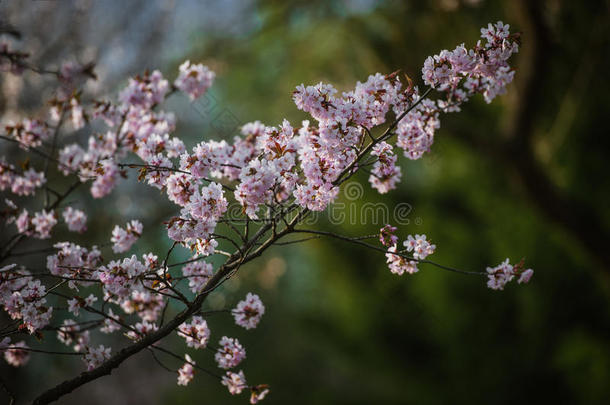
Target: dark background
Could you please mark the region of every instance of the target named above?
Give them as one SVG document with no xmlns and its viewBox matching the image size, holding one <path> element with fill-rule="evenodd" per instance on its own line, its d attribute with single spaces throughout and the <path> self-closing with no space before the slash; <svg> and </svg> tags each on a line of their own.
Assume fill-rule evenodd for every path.
<svg viewBox="0 0 610 405">
<path fill-rule="evenodd" d="M 508 93 L 487 106 L 480 97 L 467 104 L 461 113 L 444 116 L 431 152 L 418 161 L 401 160 L 404 178 L 397 189 L 382 197 L 365 185 L 364 200 L 388 204 L 408 203 L 411 208 L 400 235 L 424 233 L 438 246 L 433 260 L 462 269 L 480 271 L 509 257 L 513 263 L 524 257 L 536 273 L 528 286 L 508 285 L 504 292 L 488 290 L 484 278 L 459 275 L 424 266 L 417 275 L 398 277 L 388 272 L 384 256 L 327 239 L 273 250 L 240 271 L 240 275 L 210 299 L 210 308 L 231 307 L 249 291 L 260 294 L 268 310 L 258 329 L 246 333 L 221 314 L 209 319 L 214 341 L 224 334 L 237 337 L 246 345 L 248 357 L 242 367 L 250 383 L 266 382 L 272 386 L 268 404 L 468 404 L 563 403 L 605 404 L 610 396 L 610 288 L 608 132 L 609 1 L 530 1 L 440 0 L 432 1 L 275 1 L 1 1 L 2 21 L 23 33 L 17 43 L 38 65 L 51 66 L 67 59 L 98 62 L 99 82 L 87 85 L 90 95 L 114 94 L 130 75 L 155 67 L 172 79 L 184 58 L 209 65 L 219 76 L 206 99 L 191 105 L 185 97 L 174 97 L 165 108 L 177 112 L 178 133 L 190 147 L 202 139 L 229 139 L 239 125 L 257 119 L 274 126 L 286 117 L 296 126 L 304 117 L 290 101 L 295 85 L 327 81 L 344 91 L 374 72 L 390 73 L 400 68 L 422 86 L 420 70 L 425 57 L 464 42 L 471 47 L 486 23 L 502 20 L 524 36 L 522 50 L 512 61 L 518 71 Z M 67 396 L 59 403 L 84 404 L 246 403 L 245 395 L 232 398 L 218 382 L 200 373 L 186 389 L 175 385 L 176 376 L 159 368 L 145 351 L 126 362 L 120 370 Z M 113 225 L 135 217 L 144 220 L 146 234 L 136 250 L 162 252 L 170 245 L 160 224 L 176 209 L 158 198 L 158 192 L 131 179 L 100 204 L 84 192 L 76 198 L 92 218 L 83 244 L 106 242 Z M 34 355 L 27 367 L 14 370 L 2 362 L 0 374 L 23 400 L 83 370 L 80 360 Z M 0 108 L 4 120 L 39 112 L 53 87 L 40 77 L 3 75 L 0 79 Z M 382 225 L 373 220 L 332 225 L 322 215 L 316 227 L 352 235 L 373 234 Z M 213 366 L 211 351 L 194 353 L 197 364 Z M 343 194 L 338 201 L 359 210 L 361 202 Z M 179 338 L 165 343 L 183 352 Z M 29 259 L 42 267 L 44 256 Z M 85 139 L 87 130 L 71 137 Z"/>
</svg>

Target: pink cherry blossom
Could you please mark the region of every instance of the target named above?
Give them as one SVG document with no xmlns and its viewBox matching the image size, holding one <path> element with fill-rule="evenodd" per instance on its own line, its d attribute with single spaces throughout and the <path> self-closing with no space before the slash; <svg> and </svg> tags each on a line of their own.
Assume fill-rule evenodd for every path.
<svg viewBox="0 0 610 405">
<path fill-rule="evenodd" d="M 265 384 L 250 387 L 251 392 L 250 401 L 251 404 L 255 404 L 264 399 L 269 392 L 270 392 L 269 387 L 269 386 Z"/>
<path fill-rule="evenodd" d="M 67 225 L 69 230 L 80 233 L 84 232 L 87 228 L 86 226 L 87 218 L 86 214 L 82 211 L 71 207 L 67 207 L 63 212 L 63 218 Z"/>
<path fill-rule="evenodd" d="M 487 267 L 488 279 L 487 285 L 490 289 L 499 290 L 503 290 L 505 285 L 509 282 L 514 278 L 513 266 L 509 262 L 508 258 L 503 262 L 494 268 Z"/>
<path fill-rule="evenodd" d="M 416 273 L 418 270 L 416 261 L 408 259 L 400 255 L 393 254 L 397 252 L 397 247 L 398 246 L 394 245 L 388 248 L 388 253 L 386 253 L 387 263 L 390 270 L 393 274 L 401 275 L 405 273 L 412 274 Z"/>
<path fill-rule="evenodd" d="M 179 75 L 173 84 L 180 90 L 188 94 L 191 100 L 194 100 L 202 96 L 212 84 L 215 77 L 215 73 L 205 66 L 201 64 L 193 65 L 188 60 L 179 66 Z"/>
<path fill-rule="evenodd" d="M 130 339 L 132 345 L 146 337 L 158 339 L 169 333 L 169 317 L 175 316 L 174 299 L 187 306 L 178 310 L 193 317 L 173 329 L 191 349 L 207 348 L 212 334 L 204 317 L 204 299 L 244 263 L 259 255 L 268 245 L 262 237 L 278 238 L 295 231 L 314 232 L 288 223 L 311 211 L 323 211 L 336 200 L 345 181 L 364 170 L 373 189 L 383 194 L 395 189 L 403 176 L 398 161 L 400 154 L 414 161 L 432 150 L 442 114 L 460 111 L 463 104 L 479 94 L 487 102 L 504 93 L 515 76 L 508 59 L 519 50 L 519 34 L 510 34 L 508 26 L 500 22 L 481 29 L 481 39 L 472 47 L 461 44 L 425 59 L 421 76 L 428 89 L 422 93 L 408 76 L 404 82 L 399 73 L 372 74 L 342 91 L 327 83 L 297 86 L 292 95 L 296 107 L 311 117 L 298 123 L 282 119 L 275 125 L 255 121 L 245 124 L 232 139 L 219 140 L 199 139 L 189 150 L 176 134 L 176 114 L 162 110 L 164 101 L 178 89 L 194 100 L 206 94 L 216 75 L 205 66 L 184 61 L 173 84 L 157 70 L 132 77 L 114 102 L 112 98 L 93 101 L 81 91 L 82 79 L 95 77 L 92 66 L 65 62 L 54 74 L 60 85 L 45 114 L 51 120 L 24 119 L 4 124 L 7 139 L 18 143 L 25 152 L 47 153 L 51 136 L 54 144 L 43 168 L 38 159 L 23 163 L 0 156 L 0 189 L 16 195 L 15 201 L 5 199 L 2 209 L 8 225 L 14 223 L 18 231 L 6 250 L 10 257 L 12 245 L 29 238 L 51 239 L 60 211 L 69 231 L 85 232 L 88 215 L 69 206 L 62 193 L 65 187 L 46 184 L 55 177 L 47 164 L 52 161 L 69 182 L 89 183 L 93 198 L 107 197 L 124 178 L 139 170 L 138 180 L 177 205 L 164 223 L 173 246 L 168 252 L 106 258 L 97 246 L 82 247 L 71 241 L 52 242 L 53 253 L 46 257 L 47 275 L 16 264 L 0 267 L 0 304 L 15 324 L 16 332 L 47 339 L 49 331 L 83 358 L 88 370 L 94 370 L 110 358 L 111 348 L 98 344 L 99 332 L 106 334 L 122 331 L 111 339 Z M 397 275 L 416 273 L 420 262 L 435 264 L 427 259 L 437 248 L 423 235 L 409 235 L 399 251 L 398 228 L 386 224 L 378 233 L 390 272 Z M 528 283 L 534 273 L 521 262 L 512 266 L 508 260 L 486 271 L 488 287 L 500 291 L 509 282 Z M 236 324 L 248 330 L 257 327 L 266 309 L 258 296 L 249 292 L 230 312 Z M 143 223 L 133 219 L 124 226 L 114 226 L 110 240 L 113 254 L 127 253 L 142 235 Z M 222 370 L 239 366 L 247 352 L 237 339 L 223 336 L 213 356 Z M 266 384 L 248 387 L 243 372 L 228 372 L 220 379 L 232 395 L 250 388 L 250 404 L 263 400 L 270 390 Z M 24 340 L 13 345 L 7 337 L 0 342 L 6 360 L 13 366 L 25 365 L 30 355 Z M 23 54 L 0 43 L 0 53 L 13 59 L 0 63 L 18 73 L 28 68 Z M 178 372 L 178 385 L 188 385 L 193 378 L 197 366 L 188 354 Z M 190 250 L 191 260 L 179 262 L 177 245 Z M 87 143 L 55 144 L 82 135 Z M 216 256 L 230 258 L 215 270 Z M 367 246 L 361 239 L 332 235 Z M 175 273 L 183 265 L 181 277 Z"/>
<path fill-rule="evenodd" d="M 399 238 L 395 234 L 397 228 L 388 224 L 381 228 L 380 231 L 379 240 L 384 246 L 389 247 L 397 244 Z"/>
<path fill-rule="evenodd" d="M 186 264 L 182 269 L 182 272 L 184 276 L 188 278 L 188 283 L 189 287 L 193 293 L 198 293 L 212 276 L 213 274 L 213 268 L 212 264 L 201 261 L 197 261 Z"/>
<path fill-rule="evenodd" d="M 43 210 L 35 213 L 31 221 L 35 231 L 34 236 L 40 239 L 46 239 L 50 238 L 52 228 L 57 224 L 57 220 L 54 212 L 50 211 Z"/>
<path fill-rule="evenodd" d="M 5 127 L 7 135 L 18 141 L 20 145 L 20 147 L 26 149 L 30 147 L 36 147 L 41 145 L 42 141 L 50 137 L 51 132 L 46 123 L 36 120 L 25 119 L 20 123 L 10 123 Z"/>
<path fill-rule="evenodd" d="M 14 367 L 19 367 L 25 365 L 29 361 L 30 357 L 30 352 L 27 350 L 23 350 L 29 348 L 25 341 L 20 341 L 13 344 L 4 352 L 4 357 L 8 364 Z"/>
<path fill-rule="evenodd" d="M 149 108 L 156 104 L 160 103 L 164 99 L 165 95 L 169 90 L 169 86 L 168 81 L 163 78 L 162 73 L 156 70 L 149 74 L 147 73 L 141 76 L 137 76 L 130 79 L 127 87 L 119 93 L 119 100 L 126 105 Z"/>
<path fill-rule="evenodd" d="M 238 373 L 230 372 L 232 371 L 227 371 L 226 375 L 222 377 L 221 383 L 227 387 L 231 395 L 235 395 L 240 394 L 244 389 L 248 388 L 245 377 L 241 369 Z"/>
<path fill-rule="evenodd" d="M 406 241 L 402 242 L 408 252 L 412 252 L 413 258 L 417 260 L 422 260 L 433 253 L 436 247 L 435 245 L 429 243 L 426 239 L 426 235 L 415 235 L 415 237 L 409 235 Z"/>
<path fill-rule="evenodd" d="M 201 316 L 194 316 L 190 323 L 182 323 L 178 329 L 179 335 L 185 338 L 188 347 L 192 347 L 196 349 L 203 348 L 208 344 L 210 333 L 207 323 Z"/>
<path fill-rule="evenodd" d="M 524 271 L 523 271 L 520 276 L 518 280 L 518 282 L 519 284 L 524 283 L 528 283 L 533 275 L 533 273 L 534 273 L 532 269 L 528 269 Z"/>
<path fill-rule="evenodd" d="M 111 241 L 113 244 L 113 252 L 117 253 L 121 253 L 126 251 L 130 249 L 133 244 L 138 240 L 142 233 L 143 225 L 137 220 L 133 220 L 126 224 L 126 228 L 122 228 L 117 225 L 113 228 Z"/>
<path fill-rule="evenodd" d="M 100 345 L 96 348 L 90 347 L 85 347 L 85 354 L 83 358 L 86 365 L 88 372 L 96 368 L 110 358 L 111 349 L 110 347 L 106 348 L 104 345 Z"/>
<path fill-rule="evenodd" d="M 257 326 L 262 316 L 265 312 L 265 307 L 257 294 L 248 293 L 245 300 L 240 301 L 236 307 L 232 311 L 233 316 L 237 325 L 244 327 L 246 329 L 252 329 Z"/>
<path fill-rule="evenodd" d="M 225 369 L 229 369 L 237 366 L 246 356 L 245 350 L 236 338 L 231 338 L 223 336 L 219 343 L 221 347 L 219 347 L 215 355 L 215 359 L 219 367 Z"/>
<path fill-rule="evenodd" d="M 179 376 L 176 384 L 186 386 L 193 378 L 195 373 L 194 364 L 196 364 L 188 354 L 185 354 L 186 361 L 183 365 L 178 371 Z"/>
</svg>

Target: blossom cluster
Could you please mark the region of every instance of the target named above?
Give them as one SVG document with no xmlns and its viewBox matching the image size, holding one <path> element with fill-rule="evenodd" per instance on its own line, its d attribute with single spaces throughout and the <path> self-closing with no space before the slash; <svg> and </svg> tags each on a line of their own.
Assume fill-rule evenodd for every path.
<svg viewBox="0 0 610 405">
<path fill-rule="evenodd" d="M 425 100 L 406 116 L 397 126 L 397 145 L 404 150 L 404 155 L 410 159 L 419 159 L 425 152 L 429 151 L 434 139 L 434 133 L 440 126 L 439 113 L 460 111 L 460 105 L 476 94 L 482 94 L 486 102 L 490 102 L 497 96 L 504 93 L 508 84 L 512 82 L 514 74 L 508 63 L 508 58 L 519 50 L 519 34 L 509 34 L 509 26 L 499 22 L 481 30 L 481 36 L 485 43 L 478 41 L 474 48 L 468 49 L 462 43 L 452 51 L 444 50 L 437 54 L 426 59 L 422 71 L 422 78 L 426 84 L 445 95 L 435 102 L 431 100 Z"/>
<path fill-rule="evenodd" d="M 400 180 L 401 176 L 400 168 L 396 166 L 397 157 L 394 153 L 391 145 L 386 142 L 381 142 L 374 146 L 371 152 L 371 155 L 376 156 L 378 160 L 374 164 L 369 180 L 373 188 L 377 189 L 379 193 L 383 194 L 395 188 L 396 188 L 396 183 Z"/>
<path fill-rule="evenodd" d="M 245 300 L 239 302 L 237 306 L 232 311 L 236 324 L 248 329 L 256 328 L 262 316 L 265 312 L 265 308 L 258 295 L 254 294 L 248 293 Z"/>
<path fill-rule="evenodd" d="M 40 280 L 34 280 L 27 271 L 23 270 L 12 271 L 12 270 L 2 272 L 0 278 L 2 282 L 0 289 L 0 298 L 4 309 L 13 320 L 20 320 L 21 327 L 31 333 L 33 333 L 43 328 L 49 324 L 53 311 L 53 307 L 46 305 L 46 287 L 42 284 Z"/>
<path fill-rule="evenodd" d="M 505 261 L 494 267 L 487 267 L 486 271 L 488 275 L 488 280 L 487 285 L 490 289 L 497 290 L 503 290 L 506 284 L 513 280 L 516 276 L 519 284 L 529 282 L 534 273 L 532 269 L 526 269 L 525 270 L 523 260 L 514 266 L 509 263 L 508 257 Z"/>
<path fill-rule="evenodd" d="M 185 338 L 187 346 L 197 349 L 206 347 L 210 336 L 210 331 L 205 320 L 199 316 L 194 316 L 190 323 L 183 323 L 178 327 L 179 334 Z"/>
<path fill-rule="evenodd" d="M 407 240 L 403 241 L 404 251 L 398 251 L 396 242 L 388 248 L 388 253 L 386 253 L 387 263 L 389 268 L 392 273 L 400 275 L 405 273 L 412 274 L 418 271 L 417 263 L 433 253 L 436 247 L 428 242 L 425 235 L 408 235 Z M 380 230 L 382 236 L 393 228 L 388 225 Z M 391 241 L 398 241 L 394 235 L 390 234 Z M 406 253 L 411 253 L 411 257 L 407 257 Z M 381 239 L 382 243 L 387 239 Z"/>
<path fill-rule="evenodd" d="M 14 194 L 18 196 L 29 196 L 34 194 L 37 189 L 43 186 L 46 182 L 46 178 L 44 172 L 38 172 L 31 168 L 21 172 L 16 169 L 14 165 L 10 164 L 5 161 L 4 157 L 0 157 L 0 191 L 9 190 Z"/>
<path fill-rule="evenodd" d="M 183 276 L 188 278 L 189 287 L 193 293 L 199 293 L 206 284 L 213 274 L 213 268 L 212 264 L 201 261 L 197 261 L 195 262 L 187 263 L 182 269 Z"/>
<path fill-rule="evenodd" d="M 113 244 L 113 251 L 116 253 L 122 253 L 128 251 L 131 247 L 138 239 L 141 235 L 143 230 L 143 226 L 140 221 L 133 220 L 126 224 L 126 228 L 122 228 L 117 225 L 112 232 L 112 236 L 111 241 Z"/>
<path fill-rule="evenodd" d="M 5 337 L 0 343 L 0 352 L 4 352 L 4 358 L 8 364 L 14 367 L 19 367 L 25 365 L 29 361 L 30 357 L 30 353 L 28 350 L 29 348 L 25 341 L 21 341 L 11 344 L 10 337 Z"/>
<path fill-rule="evenodd" d="M 107 348 L 101 345 L 96 348 L 89 347 L 83 358 L 88 370 L 93 370 L 101 364 L 106 360 L 110 358 L 111 348 Z"/>
<path fill-rule="evenodd" d="M 221 347 L 219 347 L 215 355 L 215 359 L 219 367 L 225 369 L 229 369 L 237 366 L 246 356 L 245 350 L 236 338 L 230 338 L 223 336 L 219 343 Z"/>
<path fill-rule="evenodd" d="M 185 61 L 179 68 L 179 75 L 174 84 L 177 88 L 189 95 L 190 99 L 193 100 L 202 96 L 212 84 L 215 77 L 215 73 L 205 66 L 201 64 L 193 65 L 189 61 Z"/>
<path fill-rule="evenodd" d="M 196 363 L 187 353 L 185 356 L 186 361 L 183 365 L 178 371 L 178 375 L 179 373 L 177 384 L 185 386 L 194 378 L 195 370 L 194 365 L 195 367 Z"/>
<path fill-rule="evenodd" d="M 63 216 L 64 220 L 67 225 L 69 230 L 80 233 L 86 231 L 87 227 L 86 228 L 87 217 L 85 213 L 81 210 L 75 209 L 71 207 L 67 207 L 63 212 Z"/>
</svg>

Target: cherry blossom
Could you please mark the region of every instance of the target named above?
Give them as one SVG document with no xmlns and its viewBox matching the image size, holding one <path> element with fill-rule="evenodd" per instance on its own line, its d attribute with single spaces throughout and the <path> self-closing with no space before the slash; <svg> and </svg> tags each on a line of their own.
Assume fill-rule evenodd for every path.
<svg viewBox="0 0 610 405">
<path fill-rule="evenodd" d="M 259 401 L 263 400 L 270 391 L 269 386 L 265 384 L 250 387 L 251 392 L 250 401 L 251 404 L 255 404 Z"/>
<path fill-rule="evenodd" d="M 221 383 L 227 387 L 231 395 L 235 395 L 240 394 L 244 389 L 248 388 L 243 371 L 240 370 L 238 373 L 236 373 L 229 371 L 222 378 Z"/>
<path fill-rule="evenodd" d="M 82 211 L 71 207 L 66 207 L 62 214 L 65 221 L 67 225 L 69 230 L 80 233 L 84 232 L 87 228 L 86 226 L 87 218 L 86 214 Z"/>
<path fill-rule="evenodd" d="M 245 350 L 236 338 L 230 338 L 223 336 L 219 343 L 221 347 L 219 347 L 215 355 L 215 359 L 220 368 L 229 369 L 237 366 L 246 356 Z"/>
<path fill-rule="evenodd" d="M 436 246 L 429 243 L 426 239 L 426 235 L 415 235 L 415 237 L 409 234 L 407 240 L 403 242 L 403 244 L 408 252 L 413 252 L 413 257 L 417 260 L 422 260 L 434 252 Z"/>
<path fill-rule="evenodd" d="M 40 239 L 47 239 L 51 237 L 51 231 L 53 227 L 57 224 L 57 220 L 54 212 L 50 211 L 43 210 L 35 213 L 31 221 L 32 226 L 33 226 L 35 231 L 34 236 Z"/>
<path fill-rule="evenodd" d="M 215 77 L 215 73 L 205 66 L 201 64 L 193 65 L 188 60 L 179 66 L 179 75 L 173 84 L 180 90 L 188 94 L 191 100 L 194 100 L 202 96 L 212 84 Z"/>
<path fill-rule="evenodd" d="M 90 347 L 85 348 L 86 351 L 83 359 L 86 365 L 88 371 L 93 370 L 105 361 L 110 358 L 111 349 L 110 347 L 106 348 L 104 345 L 100 345 L 96 348 Z"/>
<path fill-rule="evenodd" d="M 262 316 L 265 312 L 265 307 L 257 294 L 248 293 L 245 300 L 240 301 L 232 311 L 233 316 L 237 325 L 244 327 L 246 329 L 252 329 L 257 326 Z"/>
<path fill-rule="evenodd" d="M 117 225 L 113 228 L 111 241 L 113 244 L 113 251 L 116 253 L 121 253 L 129 250 L 142 234 L 143 226 L 138 220 L 133 220 L 128 222 L 125 228 L 122 228 Z"/>
<path fill-rule="evenodd" d="M 380 233 L 379 237 L 380 243 L 387 247 L 390 247 L 397 244 L 399 238 L 395 234 L 397 228 L 388 224 L 380 229 Z"/>
<path fill-rule="evenodd" d="M 176 384 L 186 386 L 193 379 L 195 372 L 193 365 L 196 364 L 188 354 L 185 354 L 185 359 L 186 361 L 182 367 L 178 371 L 179 376 Z"/>
<path fill-rule="evenodd" d="M 7 135 L 17 140 L 22 148 L 27 149 L 27 148 L 40 146 L 43 141 L 51 136 L 51 132 L 46 123 L 39 120 L 24 119 L 22 123 L 10 123 L 5 126 Z"/>
<path fill-rule="evenodd" d="M 127 105 L 148 108 L 163 101 L 165 95 L 169 90 L 169 86 L 168 81 L 163 78 L 162 73 L 156 70 L 149 74 L 147 73 L 141 76 L 137 76 L 130 79 L 127 87 L 118 95 L 121 102 Z"/>
<path fill-rule="evenodd" d="M 524 271 L 523 272 L 519 277 L 518 282 L 519 284 L 524 283 L 528 283 L 533 275 L 533 273 L 534 273 L 532 269 L 528 269 Z"/>
<path fill-rule="evenodd" d="M 213 274 L 213 268 L 212 264 L 201 261 L 197 261 L 186 264 L 182 269 L 182 272 L 184 276 L 188 278 L 189 287 L 193 293 L 198 293 L 212 276 Z"/>
<path fill-rule="evenodd" d="M 137 341 L 141 339 L 148 334 L 158 330 L 158 325 L 151 322 L 145 321 L 141 321 L 143 322 L 138 322 L 134 325 L 132 325 L 132 330 L 126 333 L 127 337 L 132 340 Z"/>
<path fill-rule="evenodd" d="M 114 313 L 111 308 L 108 311 L 107 316 L 104 320 L 103 325 L 100 329 L 101 333 L 109 334 L 121 329 L 121 325 L 114 320 L 119 318 L 114 314 Z"/>
<path fill-rule="evenodd" d="M 395 188 L 396 188 L 396 183 L 400 180 L 401 176 L 400 168 L 395 165 L 397 158 L 394 154 L 391 145 L 385 142 L 381 142 L 374 146 L 370 154 L 379 158 L 374 164 L 369 180 L 373 188 L 377 189 L 379 193 L 383 194 Z"/>
<path fill-rule="evenodd" d="M 191 347 L 197 349 L 206 347 L 208 343 L 210 334 L 210 330 L 207 325 L 207 323 L 201 316 L 194 316 L 190 323 L 182 323 L 178 328 L 179 335 L 185 338 L 188 347 Z"/>
<path fill-rule="evenodd" d="M 124 300 L 121 304 L 122 309 L 126 314 L 137 313 L 142 320 L 152 322 L 157 319 L 161 311 L 163 303 L 163 296 L 152 292 L 148 290 L 133 289 L 129 298 Z"/>
<path fill-rule="evenodd" d="M 488 274 L 488 287 L 495 290 L 503 290 L 505 285 L 509 282 L 514 278 L 513 267 L 509 262 L 508 258 L 503 262 L 494 268 L 488 267 L 486 270 Z"/>
<path fill-rule="evenodd" d="M 32 167 L 25 171 L 20 175 L 15 172 L 13 166 L 4 164 L 0 160 L 0 173 L 4 170 L 5 181 L 0 181 L 0 189 L 4 189 L 7 187 L 2 184 L 10 185 L 11 192 L 19 196 L 26 196 L 33 195 L 35 191 L 46 183 L 46 179 L 43 172 L 36 172 Z"/>
<path fill-rule="evenodd" d="M 393 254 L 397 252 L 397 245 L 394 245 L 388 248 L 388 253 L 386 253 L 387 263 L 389 268 L 392 273 L 399 275 L 406 273 L 413 274 L 418 271 L 417 262 L 413 260 L 408 259 L 401 255 Z"/>
<path fill-rule="evenodd" d="M 532 269 L 524 269 L 524 260 L 522 260 L 513 266 L 509 262 L 508 257 L 506 260 L 495 267 L 487 267 L 486 271 L 488 276 L 487 286 L 491 289 L 496 290 L 503 290 L 506 285 L 516 277 L 519 284 L 529 282 L 534 273 Z"/>
<path fill-rule="evenodd" d="M 5 349 L 4 356 L 8 364 L 14 367 L 19 367 L 24 365 L 28 362 L 30 358 L 30 354 L 27 349 L 29 348 L 25 342 L 26 341 L 20 341 L 11 345 L 10 348 Z"/>
</svg>

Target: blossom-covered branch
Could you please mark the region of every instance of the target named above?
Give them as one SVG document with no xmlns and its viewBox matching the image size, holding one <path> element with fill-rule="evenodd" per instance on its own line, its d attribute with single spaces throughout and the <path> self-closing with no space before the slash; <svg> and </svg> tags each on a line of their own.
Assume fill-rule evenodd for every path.
<svg viewBox="0 0 610 405">
<path fill-rule="evenodd" d="M 31 353 L 69 353 L 82 358 L 86 371 L 40 394 L 33 403 L 47 404 L 119 367 L 127 359 L 146 348 L 160 366 L 176 375 L 178 385 L 188 385 L 199 370 L 219 379 L 232 395 L 249 391 L 251 404 L 260 401 L 269 393 L 268 385 L 249 385 L 239 367 L 246 357 L 246 349 L 234 337 L 213 338 L 205 318 L 213 312 L 203 308 L 208 296 L 245 265 L 273 246 L 304 242 L 312 238 L 330 237 L 371 249 L 385 255 L 390 272 L 400 275 L 417 273 L 420 263 L 463 274 L 487 275 L 489 288 L 500 289 L 516 277 L 519 283 L 528 282 L 533 272 L 522 263 L 512 266 L 508 261 L 482 272 L 463 271 L 427 260 L 437 247 L 423 235 L 407 235 L 400 246 L 397 228 L 389 224 L 379 230 L 379 246 L 368 242 L 373 236 L 344 236 L 334 232 L 302 228 L 303 221 L 313 212 L 325 210 L 337 198 L 341 185 L 360 171 L 368 172 L 370 185 L 382 195 L 396 188 L 402 176 L 398 161 L 401 155 L 415 161 L 431 150 L 441 114 L 459 111 L 462 104 L 480 93 L 488 103 L 504 91 L 514 74 L 507 61 L 518 51 L 519 35 L 509 33 L 508 26 L 500 22 L 482 29 L 482 39 L 472 48 L 461 46 L 426 59 L 421 75 L 428 88 L 422 93 L 410 78 L 401 79 L 399 72 L 372 75 L 349 91 L 340 92 L 330 84 L 298 85 L 292 96 L 296 106 L 313 118 L 294 125 L 286 120 L 273 127 L 256 121 L 241 126 L 241 134 L 230 141 L 203 140 L 189 151 L 175 133 L 175 116 L 159 109 L 170 95 L 184 93 L 192 101 L 206 94 L 216 75 L 202 64 L 183 63 L 172 84 L 157 70 L 131 78 L 116 100 L 83 101 L 82 82 L 96 78 L 92 65 L 65 64 L 54 74 L 60 83 L 47 117 L 7 123 L 0 140 L 17 144 L 24 152 L 43 159 L 41 167 L 32 162 L 21 166 L 8 157 L 0 157 L 0 190 L 14 194 L 3 202 L 2 216 L 5 226 L 17 228 L 4 244 L 0 256 L 0 302 L 13 321 L 4 327 L 0 349 L 11 366 L 25 365 Z M 142 182 L 161 191 L 176 207 L 174 215 L 162 224 L 149 224 L 133 217 L 113 227 L 102 244 L 87 247 L 76 243 L 80 234 L 87 232 L 87 213 L 64 202 L 81 185 L 87 184 L 94 199 L 108 197 L 122 178 L 135 173 Z M 258 295 L 250 293 L 233 308 L 218 312 L 232 315 L 237 326 L 250 330 L 257 326 L 266 310 Z M 14 248 L 31 239 L 52 240 L 52 250 L 46 260 L 46 270 L 34 272 L 19 262 L 23 254 Z M 172 246 L 165 252 L 149 252 L 139 257 L 129 252 L 151 225 L 165 228 Z M 50 72 L 29 67 L 26 54 L 4 48 L 0 59 L 14 74 Z M 53 331 L 61 343 L 72 348 L 74 353 L 27 346 L 27 335 L 43 337 Z M 86 146 L 79 143 L 61 144 L 61 134 L 86 128 L 94 122 L 107 128 L 89 137 Z M 211 349 L 221 374 L 197 366 L 193 350 Z M 47 186 L 48 173 L 54 167 L 73 182 L 63 193 Z M 172 334 L 184 342 L 184 356 L 159 346 L 161 341 Z M 101 335 L 124 335 L 125 345 L 119 349 L 99 344 Z M 192 258 L 179 263 L 168 264 L 175 248 L 187 248 Z M 75 237 L 67 241 L 54 240 L 54 229 L 64 225 Z M 167 367 L 155 354 L 155 350 L 181 362 L 180 368 Z M 216 269 L 208 259 L 213 255 L 226 257 Z M 176 303 L 180 311 L 168 309 L 170 301 Z M 43 206 L 35 197 L 44 190 Z M 52 319 L 61 320 L 60 326 L 51 326 Z M 286 236 L 308 234 L 299 240 Z"/>
</svg>

